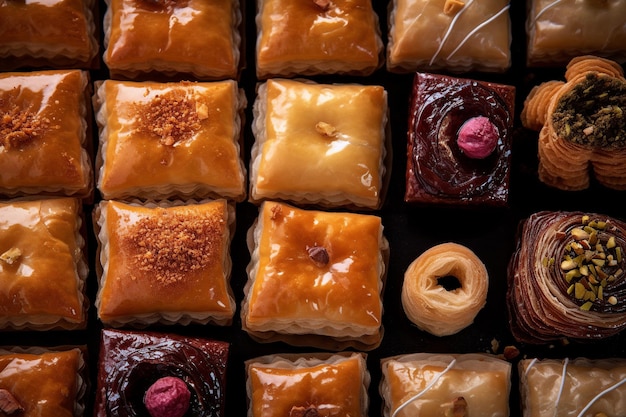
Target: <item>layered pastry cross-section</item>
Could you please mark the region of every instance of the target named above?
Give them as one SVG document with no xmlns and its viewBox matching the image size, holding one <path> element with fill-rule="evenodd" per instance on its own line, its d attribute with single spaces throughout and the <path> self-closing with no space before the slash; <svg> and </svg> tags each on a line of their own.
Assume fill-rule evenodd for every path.
<svg viewBox="0 0 626 417">
<path fill-rule="evenodd" d="M 376 209 L 382 205 L 385 192 L 385 183 L 390 171 L 387 93 L 383 86 L 347 84 L 321 84 L 299 80 L 273 79 L 264 83 L 259 87 L 253 110 L 254 118 L 252 127 L 255 139 L 251 152 L 250 173 L 250 200 L 255 201 L 269 199 L 289 201 L 296 204 L 332 207 L 353 207 Z"/>
<path fill-rule="evenodd" d="M 86 327 L 89 301 L 85 294 L 85 282 L 89 273 L 84 250 L 85 242 L 82 232 L 82 205 L 80 200 L 68 197 L 38 200 L 20 199 L 0 201 L 0 329 L 24 330 L 77 329 Z"/>
<path fill-rule="evenodd" d="M 231 263 L 230 246 L 234 224 L 235 208 L 224 199 L 198 202 L 125 203 L 114 201 L 102 201 L 94 211 L 94 223 L 98 240 L 98 266 L 99 285 L 96 301 L 99 319 L 105 324 L 116 327 L 128 324 L 142 326 L 156 323 L 169 324 L 210 323 L 220 325 L 230 324 L 235 308 L 230 282 Z"/>
<path fill-rule="evenodd" d="M 104 199 L 118 199 L 141 198 L 145 199 L 184 198 L 223 198 L 240 201 L 246 196 L 246 173 L 240 149 L 243 110 L 246 103 L 245 96 L 235 81 L 155 83 L 106 80 L 97 84 L 98 89 L 94 98 L 96 117 L 100 130 L 100 142 L 97 163 L 97 187 Z"/>
<path fill-rule="evenodd" d="M 535 344 L 545 344 L 565 338 L 574 341 L 590 341 L 603 339 L 617 334 L 626 328 L 626 260 L 624 253 L 626 246 L 626 224 L 617 218 L 595 213 L 556 211 L 541 211 L 533 214 L 520 225 L 516 249 L 509 263 L 507 296 L 512 334 L 518 341 Z"/>
<path fill-rule="evenodd" d="M 230 346 L 223 341 L 165 333 L 104 329 L 100 335 L 100 348 L 97 367 L 97 386 L 93 416 L 98 417 L 112 416 L 125 417 L 145 415 L 177 416 L 188 415 L 200 417 L 225 417 L 226 379 Z"/>
<path fill-rule="evenodd" d="M 412 203 L 448 206 L 487 206 L 502 207 L 508 204 L 515 90 L 513 86 L 435 74 L 417 73 L 414 79 L 409 111 L 409 126 L 407 138 L 407 157 L 405 201 Z"/>
<path fill-rule="evenodd" d="M 264 202 L 260 209 L 258 219 L 248 232 L 248 244 L 251 255 L 242 305 L 242 328 L 260 342 L 282 340 L 293 345 L 323 347 L 329 350 L 338 350 L 350 346 L 371 349 L 379 345 L 382 337 L 382 292 L 389 250 L 380 217 L 371 215 L 304 210 L 276 202 Z"/>
<path fill-rule="evenodd" d="M 0 167 L 0 195 L 11 196 L 34 194 L 49 194 L 88 197 L 93 187 L 90 151 L 88 136 L 88 73 L 80 70 L 47 70 L 26 72 L 9 72 L 0 74 Z"/>
</svg>

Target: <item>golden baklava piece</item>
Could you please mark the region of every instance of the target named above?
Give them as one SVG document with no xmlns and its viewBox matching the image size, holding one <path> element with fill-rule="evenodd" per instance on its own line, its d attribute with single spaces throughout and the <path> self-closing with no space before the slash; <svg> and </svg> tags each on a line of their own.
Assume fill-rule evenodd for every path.
<svg viewBox="0 0 626 417">
<path fill-rule="evenodd" d="M 15 0 L 1 0 L 0 8 L 0 70 L 11 70 L 26 67 L 79 68 L 90 69 L 98 67 L 97 55 L 99 48 L 96 32 L 97 28 L 94 19 L 96 8 L 96 0 L 19 1 Z"/>
<path fill-rule="evenodd" d="M 88 299 L 85 295 L 85 281 L 89 272 L 84 252 L 85 240 L 82 234 L 82 203 L 79 199 L 64 197 L 38 200 L 24 199 L 7 200 L 0 202 L 0 329 L 31 330 L 65 329 L 69 330 L 85 328 L 87 320 Z"/>
<path fill-rule="evenodd" d="M 107 8 L 104 19 L 105 49 L 103 59 L 114 78 L 122 77 L 134 79 L 152 77 L 154 74 L 177 78 L 182 75 L 203 80 L 230 79 L 238 78 L 240 68 L 242 15 L 239 0 L 106 0 Z"/>
<path fill-rule="evenodd" d="M 96 299 L 98 317 L 104 324 L 114 327 L 127 325 L 143 326 L 156 323 L 169 324 L 209 323 L 219 325 L 229 325 L 232 319 L 235 307 L 229 282 L 231 267 L 229 248 L 234 225 L 234 207 L 224 199 L 196 202 L 192 200 L 154 203 L 126 203 L 115 201 L 101 201 L 94 211 L 94 222 L 99 245 L 98 252 L 100 263 L 98 267 L 99 287 Z"/>
<path fill-rule="evenodd" d="M 97 121 L 100 131 L 99 151 L 97 161 L 97 187 L 105 199 L 126 199 L 130 198 L 159 199 L 176 197 L 185 198 L 224 198 L 240 201 L 246 196 L 246 174 L 240 150 L 240 143 L 242 128 L 242 115 L 246 102 L 245 95 L 234 80 L 210 82 L 175 82 L 161 83 L 106 80 L 98 83 L 98 89 L 94 99 Z"/>
<path fill-rule="evenodd" d="M 388 148 L 388 134 L 387 93 L 383 86 L 347 84 L 321 84 L 298 80 L 272 79 L 260 85 L 253 109 L 254 120 L 252 127 L 255 139 L 251 152 L 250 181 L 250 199 L 255 202 L 267 199 L 278 199 L 302 205 L 317 205 L 327 207 L 354 207 L 377 209 L 382 205 L 388 176 L 391 152 Z"/>
<path fill-rule="evenodd" d="M 350 346 L 369 350 L 379 345 L 382 337 L 382 293 L 388 258 L 388 243 L 384 236 L 380 217 L 372 215 L 299 209 L 285 204 L 267 201 L 261 206 L 257 220 L 248 233 L 248 244 L 251 255 L 241 312 L 243 327 L 252 337 L 261 342 L 281 340 L 294 345 L 312 346 L 335 350 Z"/>
<path fill-rule="evenodd" d="M 21 73 L 13 72 L 0 74 L 0 167 L 0 195 L 11 196 L 38 194 L 46 194 L 88 197 L 92 192 L 93 186 L 90 150 L 87 133 L 89 129 L 87 119 L 89 106 L 88 95 L 88 73 L 81 70 L 48 70 Z"/>
</svg>

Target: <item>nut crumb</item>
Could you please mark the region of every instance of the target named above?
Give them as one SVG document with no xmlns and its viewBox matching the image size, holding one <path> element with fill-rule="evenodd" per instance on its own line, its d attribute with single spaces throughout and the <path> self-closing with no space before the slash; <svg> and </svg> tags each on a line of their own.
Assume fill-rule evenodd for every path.
<svg viewBox="0 0 626 417">
<path fill-rule="evenodd" d="M 4 389 L 0 389 L 0 413 L 3 413 L 7 415 L 12 415 L 12 414 L 24 411 L 24 409 L 14 396 L 8 390 Z"/>
<path fill-rule="evenodd" d="M 44 131 L 49 128 L 50 119 L 38 117 L 37 114 L 29 109 L 23 109 L 18 105 L 14 103 L 5 103 L 5 100 L 0 99 L 0 146 L 6 149 L 16 148 L 18 149 L 27 145 L 39 137 L 43 135 Z"/>
<path fill-rule="evenodd" d="M 322 11 L 326 11 L 329 9 L 330 5 L 330 0 L 313 0 L 313 1 Z"/>
<path fill-rule="evenodd" d="M 315 245 L 311 247 L 307 246 L 306 250 L 310 258 L 317 266 L 322 267 L 328 264 L 330 260 L 327 250 L 323 247 Z"/>
<path fill-rule="evenodd" d="M 519 349 L 517 347 L 509 345 L 505 347 L 503 352 L 503 356 L 505 360 L 512 360 L 518 357 L 520 353 Z"/>
<path fill-rule="evenodd" d="M 18 248 L 14 247 L 6 251 L 0 255 L 0 259 L 10 265 L 14 263 L 19 259 L 22 254 L 21 250 Z"/>
<path fill-rule="evenodd" d="M 444 5 L 443 12 L 448 16 L 456 15 L 465 5 L 466 4 L 462 1 L 458 0 L 446 0 Z"/>
<path fill-rule="evenodd" d="M 337 129 L 335 127 L 328 123 L 324 122 L 318 122 L 315 126 L 316 131 L 320 134 L 326 137 L 333 137 L 337 134 Z"/>
<path fill-rule="evenodd" d="M 445 411 L 445 417 L 465 417 L 467 412 L 467 403 L 464 397 L 456 397 L 451 403 L 443 404 L 448 407 Z"/>
<path fill-rule="evenodd" d="M 282 210 L 281 206 L 277 205 L 275 205 L 271 207 L 271 214 L 270 219 L 274 221 L 275 220 L 282 214 Z"/>
<path fill-rule="evenodd" d="M 300 406 L 293 406 L 290 411 L 288 417 L 319 417 L 320 415 L 317 408 L 313 405 L 309 405 L 308 407 Z"/>
</svg>

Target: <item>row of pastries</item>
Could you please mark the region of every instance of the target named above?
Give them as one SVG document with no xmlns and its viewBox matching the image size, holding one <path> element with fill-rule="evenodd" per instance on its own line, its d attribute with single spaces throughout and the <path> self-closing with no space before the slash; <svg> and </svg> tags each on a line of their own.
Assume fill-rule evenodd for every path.
<svg viewBox="0 0 626 417">
<path fill-rule="evenodd" d="M 366 353 L 379 348 L 383 337 L 383 295 L 391 250 L 379 211 L 386 200 L 393 151 L 390 137 L 388 93 L 382 85 L 323 84 L 295 77 L 323 74 L 371 75 L 385 64 L 388 72 L 439 71 L 505 71 L 511 66 L 509 4 L 504 1 L 389 1 L 389 40 L 385 56 L 378 19 L 370 2 L 259 0 L 254 8 L 248 3 L 150 0 L 60 1 L 52 4 L 0 2 L 0 38 L 27 33 L 23 28 L 45 19 L 83 25 L 85 32 L 68 26 L 61 32 L 51 31 L 35 42 L 18 38 L 0 51 L 2 67 L 44 65 L 58 68 L 0 73 L 1 146 L 0 155 L 0 284 L 1 331 L 81 330 L 90 324 L 86 282 L 94 273 L 98 288 L 93 307 L 101 324 L 95 399 L 89 400 L 85 347 L 57 349 L 5 347 L 0 361 L 0 415 L 89 415 L 84 405 L 93 402 L 93 415 L 224 416 L 230 345 L 224 341 L 137 329 L 192 324 L 229 327 L 236 320 L 255 343 L 278 342 L 323 352 L 314 354 L 276 353 L 246 360 L 245 383 L 250 416 L 365 416 L 379 411 L 368 409 L 371 379 Z M 508 85 L 447 75 L 416 73 L 410 97 L 405 203 L 503 208 L 508 204 L 515 89 Z M 416 354 L 382 358 L 379 392 L 385 417 L 417 415 L 466 416 L 509 416 L 513 364 L 490 354 Z M 555 403 L 562 415 L 619 416 L 626 411 L 623 361 L 564 360 L 521 360 L 518 370 L 525 416 L 552 415 Z M 576 55 L 594 53 L 623 61 L 624 44 L 619 25 L 624 2 L 602 2 L 528 1 L 529 65 L 563 65 Z M 238 81 L 245 66 L 244 19 L 256 19 L 256 90 L 251 104 Z M 235 233 L 245 233 L 250 260 L 239 306 L 231 288 L 231 244 Z M 237 229 L 236 205 L 247 202 L 258 206 L 258 216 L 248 230 Z M 583 26 L 589 44 L 562 33 L 549 33 L 556 20 Z M 615 247 L 626 248 L 623 223 L 604 217 L 618 243 L 610 248 L 606 236 L 602 247 L 617 258 Z M 250 165 L 244 165 L 244 112 L 252 109 Z M 515 335 L 525 342 L 536 343 L 537 328 L 527 323 Z M 87 265 L 87 234 L 94 232 L 97 243 L 95 265 Z M 608 313 L 620 323 L 609 330 L 622 330 L 622 301 Z M 509 299 L 536 300 L 512 284 Z M 111 78 L 93 80 L 101 58 Z M 586 314 L 595 325 L 597 309 L 613 304 L 600 301 Z M 495 132 L 487 144 L 473 138 L 484 129 Z M 609 269 L 622 281 L 624 259 Z M 457 142 L 457 132 L 467 125 L 467 145 Z M 531 234 L 521 246 L 522 251 L 539 244 Z M 566 329 L 546 338 L 579 337 Z M 514 316 L 529 308 L 520 301 L 510 311 Z M 45 397 L 50 408 L 36 412 L 34 405 Z M 577 311 L 589 298 L 582 297 L 568 307 Z M 102 57 L 95 32 L 103 29 Z M 510 278 L 523 271 L 512 261 Z M 542 114 L 528 126 L 545 122 Z"/>
</svg>

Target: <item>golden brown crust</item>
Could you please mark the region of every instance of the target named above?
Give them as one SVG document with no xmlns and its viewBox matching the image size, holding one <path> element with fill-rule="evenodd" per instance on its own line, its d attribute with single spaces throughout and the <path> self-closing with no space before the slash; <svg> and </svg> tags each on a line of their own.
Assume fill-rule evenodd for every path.
<svg viewBox="0 0 626 417">
<path fill-rule="evenodd" d="M 556 92 L 563 86 L 564 82 L 553 80 L 542 83 L 538 86 L 533 87 L 526 99 L 520 117 L 523 126 L 529 129 L 539 131 L 546 122 L 547 110 Z"/>
</svg>

